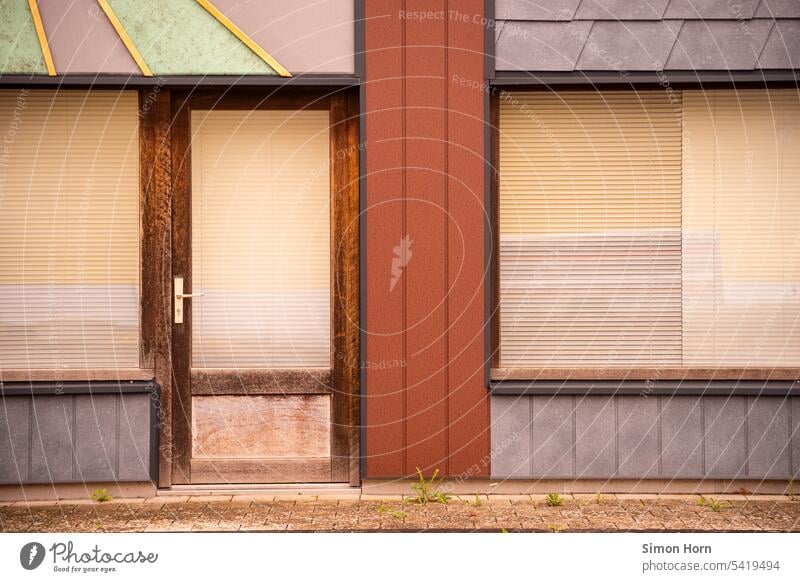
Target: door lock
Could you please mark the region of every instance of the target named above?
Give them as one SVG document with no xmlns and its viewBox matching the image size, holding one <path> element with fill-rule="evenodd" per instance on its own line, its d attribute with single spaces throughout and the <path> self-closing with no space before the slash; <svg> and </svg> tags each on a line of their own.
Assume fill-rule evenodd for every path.
<svg viewBox="0 0 800 582">
<path fill-rule="evenodd" d="M 201 292 L 188 294 L 183 294 L 184 282 L 182 277 L 174 277 L 174 323 L 178 324 L 183 323 L 184 311 L 183 300 L 189 298 L 200 297 L 205 294 Z"/>
</svg>

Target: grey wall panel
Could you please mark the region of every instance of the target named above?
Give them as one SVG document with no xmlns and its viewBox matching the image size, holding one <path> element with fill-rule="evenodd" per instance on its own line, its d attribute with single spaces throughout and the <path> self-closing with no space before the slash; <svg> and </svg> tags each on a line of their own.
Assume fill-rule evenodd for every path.
<svg viewBox="0 0 800 582">
<path fill-rule="evenodd" d="M 532 417 L 532 443 L 533 453 L 531 466 L 532 474 L 544 476 L 559 476 L 574 475 L 575 430 L 574 425 L 574 398 L 568 397 L 533 396 L 532 401 L 531 413 Z"/>
<path fill-rule="evenodd" d="M 619 475 L 625 477 L 654 477 L 659 475 L 659 459 L 660 445 L 659 398 L 654 396 L 647 397 L 635 396 L 619 396 L 617 402 Z"/>
<path fill-rule="evenodd" d="M 661 397 L 661 435 L 662 451 L 661 456 L 662 474 L 679 477 L 702 475 L 704 471 L 703 457 L 702 404 L 701 398 L 679 396 L 675 397 Z"/>
<path fill-rule="evenodd" d="M 119 406 L 118 475 L 120 480 L 127 481 L 142 481 L 150 478 L 151 433 L 151 396 L 147 394 L 133 394 L 120 401 Z"/>
<path fill-rule="evenodd" d="M 703 407 L 705 432 L 704 439 L 704 449 L 706 473 L 713 476 L 746 476 L 746 399 L 717 396 L 705 398 Z"/>
<path fill-rule="evenodd" d="M 118 420 L 117 413 L 118 397 L 114 395 L 80 395 L 75 397 L 75 444 L 76 478 L 85 481 L 94 481 L 112 479 L 116 476 L 118 448 Z"/>
<path fill-rule="evenodd" d="M 666 64 L 666 69 L 693 70 L 753 70 L 756 64 L 757 58 L 764 46 L 773 24 L 772 20 L 752 20 L 744 23 L 733 21 L 685 21 L 673 50 Z"/>
<path fill-rule="evenodd" d="M 491 419 L 495 443 L 503 443 L 502 451 L 493 458 L 493 464 L 497 464 L 497 470 L 510 477 L 523 477 L 529 475 L 531 471 L 531 399 L 514 396 L 500 397 L 491 409 Z"/>
<path fill-rule="evenodd" d="M 678 21 L 656 21 L 630 22 L 596 21 L 593 26 L 579 58 L 576 68 L 580 70 L 646 70 L 663 67 L 667 60 L 678 36 L 682 23 Z"/>
<path fill-rule="evenodd" d="M 0 394 L 0 483 L 35 483 L 101 481 L 144 481 L 154 479 L 152 459 L 158 442 L 153 441 L 154 402 L 149 392 L 104 393 L 92 395 L 68 392 L 61 394 Z"/>
<path fill-rule="evenodd" d="M 615 477 L 638 478 L 716 478 L 783 479 L 800 475 L 800 397 L 768 396 L 649 396 L 493 395 L 491 399 L 492 413 L 492 447 L 495 453 L 492 463 L 492 477 L 497 478 Z M 499 447 L 499 443 L 513 441 L 518 440 L 513 446 Z M 530 438 L 531 447 L 525 445 Z"/>
<path fill-rule="evenodd" d="M 597 20 L 659 20 L 662 16 L 669 0 L 649 0 L 645 2 L 633 2 L 629 0 L 583 0 L 576 13 L 575 18 Z"/>
<path fill-rule="evenodd" d="M 0 451 L 0 482 L 12 482 L 28 479 L 29 472 L 30 432 L 30 422 L 31 412 L 29 399 L 6 398 L 0 401 Z"/>
<path fill-rule="evenodd" d="M 762 0 L 755 13 L 755 17 L 766 18 L 772 17 L 783 18 L 796 18 L 800 17 L 800 1 L 796 0 Z"/>
<path fill-rule="evenodd" d="M 761 0 L 670 0 L 663 16 L 664 18 L 695 19 L 726 19 L 731 20 L 752 18 Z"/>
<path fill-rule="evenodd" d="M 747 430 L 748 471 L 752 474 L 770 477 L 784 476 L 791 473 L 790 444 L 788 427 L 790 426 L 789 415 L 789 401 L 778 398 L 748 398 Z"/>
<path fill-rule="evenodd" d="M 495 19 L 500 20 L 571 20 L 582 0 L 495 0 Z"/>
<path fill-rule="evenodd" d="M 496 51 L 496 69 L 501 70 L 527 70 L 554 71 L 573 70 L 591 28 L 592 22 L 507 22 L 497 42 Z"/>
<path fill-rule="evenodd" d="M 600 396 L 588 396 L 586 397 L 577 397 L 575 415 L 576 433 L 575 442 L 577 475 L 583 477 L 608 476 L 617 472 L 616 451 L 616 405 L 614 397 Z"/>
<path fill-rule="evenodd" d="M 758 59 L 758 67 L 764 69 L 791 69 L 800 68 L 800 20 L 778 20 L 775 24 Z M 800 0 L 796 3 L 800 7 Z"/>
<path fill-rule="evenodd" d="M 32 417 L 31 467 L 30 476 L 31 480 L 41 482 L 64 481 L 73 479 L 74 457 L 73 453 L 74 431 L 74 402 L 72 397 L 45 396 L 32 399 L 33 412 Z"/>
</svg>

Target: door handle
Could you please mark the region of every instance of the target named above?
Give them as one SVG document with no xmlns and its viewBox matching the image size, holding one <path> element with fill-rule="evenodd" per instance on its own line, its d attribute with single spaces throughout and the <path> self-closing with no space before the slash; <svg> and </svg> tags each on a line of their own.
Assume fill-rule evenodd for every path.
<svg viewBox="0 0 800 582">
<path fill-rule="evenodd" d="M 187 294 L 183 293 L 184 282 L 182 277 L 175 277 L 173 286 L 174 292 L 174 323 L 179 324 L 183 324 L 184 312 L 183 300 L 187 298 L 200 297 L 204 295 L 204 292 L 191 293 Z"/>
</svg>

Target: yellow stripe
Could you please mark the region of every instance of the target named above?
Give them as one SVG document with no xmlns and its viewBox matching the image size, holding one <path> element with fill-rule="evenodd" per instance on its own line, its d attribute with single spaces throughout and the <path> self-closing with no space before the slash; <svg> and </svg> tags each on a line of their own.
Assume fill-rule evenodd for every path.
<svg viewBox="0 0 800 582">
<path fill-rule="evenodd" d="M 125 45 L 130 54 L 140 69 L 143 75 L 150 77 L 152 73 L 139 52 L 132 40 L 127 33 L 111 7 L 106 0 L 96 0 L 104 12 L 120 38 Z"/>
<path fill-rule="evenodd" d="M 198 3 L 251 50 L 263 60 L 282 77 L 291 77 L 291 74 L 260 46 L 215 7 L 207 0 L 196 0 Z"/>
<path fill-rule="evenodd" d="M 36 0 L 28 0 L 28 2 L 43 56 L 49 76 L 56 76 L 56 73 L 52 56 L 46 36 Z"/>
</svg>

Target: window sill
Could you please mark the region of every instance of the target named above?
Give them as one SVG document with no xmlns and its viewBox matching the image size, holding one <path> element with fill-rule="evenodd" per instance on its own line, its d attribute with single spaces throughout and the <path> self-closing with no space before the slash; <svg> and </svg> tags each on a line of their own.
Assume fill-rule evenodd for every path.
<svg viewBox="0 0 800 582">
<path fill-rule="evenodd" d="M 636 368 L 626 367 L 609 367 L 583 368 L 575 367 L 573 368 L 493 368 L 490 373 L 491 381 L 524 380 L 530 381 L 553 380 L 569 381 L 582 380 L 641 380 L 655 382 L 666 380 L 732 380 L 736 381 L 751 380 L 800 380 L 800 367 L 757 367 L 744 368 L 722 367 L 717 368 L 681 367 L 663 367 L 659 368 L 647 367 Z"/>
<path fill-rule="evenodd" d="M 527 368 L 523 369 L 492 369 L 490 377 L 489 389 L 492 395 L 628 395 L 646 396 L 650 395 L 761 396 L 800 396 L 800 369 L 796 368 L 576 368 Z"/>
<path fill-rule="evenodd" d="M 155 375 L 154 370 L 141 368 L 119 368 L 117 369 L 12 369 L 0 370 L 0 384 L 11 382 L 17 383 L 24 382 L 96 382 L 148 381 L 154 379 Z"/>
</svg>

